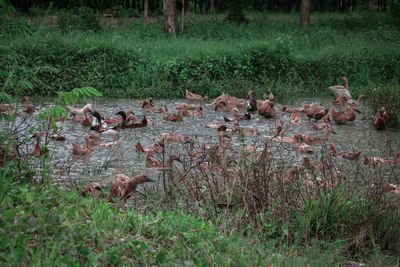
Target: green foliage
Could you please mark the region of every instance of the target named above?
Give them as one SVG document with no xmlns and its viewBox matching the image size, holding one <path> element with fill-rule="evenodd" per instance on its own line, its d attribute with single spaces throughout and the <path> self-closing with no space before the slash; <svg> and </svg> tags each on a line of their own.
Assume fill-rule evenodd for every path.
<svg viewBox="0 0 400 267">
<path fill-rule="evenodd" d="M 0 19 L 2 19 L 4 17 L 9 15 L 13 12 L 15 12 L 15 8 L 10 4 L 8 0 L 0 0 Z"/>
<path fill-rule="evenodd" d="M 76 88 L 74 89 L 70 92 L 57 92 L 58 96 L 57 100 L 56 102 L 60 103 L 64 103 L 67 105 L 71 105 L 75 104 L 79 100 L 86 100 L 87 97 L 97 97 L 102 96 L 102 94 L 92 87 L 85 87 L 81 88 Z"/>
<path fill-rule="evenodd" d="M 66 32 L 72 31 L 76 30 L 86 32 L 97 32 L 101 30 L 100 18 L 99 18 L 95 10 L 85 7 L 80 7 L 73 10 L 61 10 L 57 15 L 57 24 L 61 31 L 65 33 Z"/>
<path fill-rule="evenodd" d="M 399 85 L 395 84 L 387 84 L 383 85 L 374 87 L 370 87 L 367 92 L 370 97 L 370 101 L 374 112 L 378 112 L 381 107 L 385 107 L 390 120 L 389 126 L 393 127 L 400 127 L 400 112 L 399 114 L 400 106 L 400 90 Z M 400 63 L 396 68 L 396 73 L 400 73 Z"/>
<path fill-rule="evenodd" d="M 393 4 L 391 8 L 391 13 L 394 25 L 397 25 L 395 26 L 400 27 L 400 1 L 398 0 L 396 0 L 392 2 Z"/>
<path fill-rule="evenodd" d="M 400 215 L 397 211 L 387 207 L 381 206 L 384 202 L 376 201 L 372 201 L 348 192 L 346 188 L 338 187 L 330 191 L 326 192 L 316 199 L 308 199 L 303 210 L 295 215 L 295 222 L 292 226 L 291 230 L 297 237 L 297 242 L 309 242 L 312 240 L 317 240 L 327 242 L 332 242 L 338 240 L 346 240 L 347 253 L 355 254 L 362 253 L 367 254 L 374 250 L 374 245 L 379 244 L 383 245 L 394 236 L 398 236 L 400 233 L 399 229 Z"/>
<path fill-rule="evenodd" d="M 357 13 L 345 15 L 333 14 L 314 14 L 316 23 L 306 32 L 297 33 L 297 19 L 294 15 L 272 14 L 267 17 L 262 13 L 249 13 L 249 24 L 238 26 L 223 23 L 223 16 L 198 16 L 189 18 L 183 35 L 171 38 L 163 34 L 161 20 L 156 23 L 148 23 L 141 21 L 127 23 L 123 18 L 121 26 L 110 28 L 92 35 L 79 31 L 62 34 L 56 29 L 47 28 L 39 29 L 29 38 L 10 37 L 1 45 L 17 54 L 15 61 L 0 61 L 1 71 L 0 82 L 5 85 L 6 92 L 15 95 L 33 94 L 44 95 L 55 95 L 57 91 L 69 91 L 76 87 L 91 86 L 99 89 L 105 96 L 122 97 L 145 97 L 151 94 L 161 97 L 182 97 L 186 89 L 213 97 L 223 92 L 242 97 L 248 88 L 254 88 L 257 93 L 265 92 L 266 87 L 272 88 L 279 102 L 301 96 L 330 95 L 327 87 L 338 83 L 341 76 L 346 75 L 350 82 L 350 91 L 355 95 L 365 92 L 371 85 L 396 82 L 396 70 L 400 56 L 398 46 L 400 32 L 387 23 L 387 18 L 381 14 Z M 74 19 L 79 17 L 69 10 L 69 15 L 63 17 Z M 70 22 L 74 27 L 80 23 Z M 356 27 L 361 24 L 369 27 Z"/>
<path fill-rule="evenodd" d="M 16 19 L 9 19 L 8 17 L 11 13 L 15 11 L 14 7 L 10 4 L 8 0 L 0 0 L 0 36 L 3 35 L 15 35 L 22 34 L 26 36 L 30 34 L 31 32 L 30 28 L 24 20 Z"/>
</svg>

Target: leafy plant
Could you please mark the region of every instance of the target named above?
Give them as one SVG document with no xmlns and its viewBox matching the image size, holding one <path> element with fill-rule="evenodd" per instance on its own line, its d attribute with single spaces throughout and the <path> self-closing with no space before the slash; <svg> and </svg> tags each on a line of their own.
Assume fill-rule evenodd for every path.
<svg viewBox="0 0 400 267">
<path fill-rule="evenodd" d="M 85 7 L 80 7 L 73 10 L 61 10 L 57 15 L 57 24 L 62 32 L 68 32 L 73 30 L 77 30 L 87 32 L 97 32 L 101 30 L 101 26 L 99 17 L 97 15 L 95 10 Z"/>
</svg>

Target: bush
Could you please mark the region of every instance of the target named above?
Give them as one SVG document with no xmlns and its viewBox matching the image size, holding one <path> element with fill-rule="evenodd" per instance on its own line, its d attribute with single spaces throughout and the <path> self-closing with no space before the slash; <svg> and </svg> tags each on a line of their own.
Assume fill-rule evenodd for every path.
<svg viewBox="0 0 400 267">
<path fill-rule="evenodd" d="M 399 0 L 395 0 L 393 3 L 392 10 L 391 8 L 391 13 L 394 25 L 400 27 L 400 2 Z"/>
<path fill-rule="evenodd" d="M 385 107 L 390 120 L 389 127 L 400 127 L 400 89 L 398 85 L 382 85 L 384 86 L 379 86 L 371 88 L 367 92 L 370 97 L 370 101 L 374 112 L 378 112 L 381 107 Z M 400 68 L 398 71 L 400 72 Z"/>
<path fill-rule="evenodd" d="M 57 24 L 61 31 L 65 33 L 66 32 L 74 30 L 78 30 L 86 32 L 96 32 L 101 30 L 101 26 L 99 17 L 97 15 L 95 10 L 85 7 L 81 7 L 73 10 L 61 10 L 57 15 Z"/>
</svg>

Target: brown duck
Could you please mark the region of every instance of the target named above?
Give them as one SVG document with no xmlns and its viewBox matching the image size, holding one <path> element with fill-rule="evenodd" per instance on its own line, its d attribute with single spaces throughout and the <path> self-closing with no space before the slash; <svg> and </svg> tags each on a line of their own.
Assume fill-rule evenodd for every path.
<svg viewBox="0 0 400 267">
<path fill-rule="evenodd" d="M 99 183 L 93 183 L 86 185 L 84 189 L 82 190 L 80 194 L 85 197 L 89 194 L 94 197 L 98 197 L 107 198 L 110 202 L 114 202 L 114 199 L 118 199 L 126 202 L 126 200 L 132 196 L 136 189 L 138 185 L 148 182 L 155 182 L 154 180 L 150 179 L 147 175 L 143 174 L 138 175 L 132 178 L 130 178 L 123 174 L 119 174 L 117 180 L 112 180 L 106 181 Z M 110 189 L 109 194 L 105 193 L 106 189 Z"/>
</svg>

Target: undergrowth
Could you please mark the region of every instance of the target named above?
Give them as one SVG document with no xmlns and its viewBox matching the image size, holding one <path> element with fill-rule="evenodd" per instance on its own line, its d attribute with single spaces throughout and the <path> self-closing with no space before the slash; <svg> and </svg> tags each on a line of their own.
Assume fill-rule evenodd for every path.
<svg viewBox="0 0 400 267">
<path fill-rule="evenodd" d="M 80 27 L 91 29 L 88 22 L 71 23 L 77 28 L 63 34 L 61 27 L 34 23 L 27 19 L 33 34 L 5 34 L 0 44 L 3 48 L 12 50 L 16 56 L 12 58 L 2 53 L 0 80 L 7 92 L 14 95 L 52 95 L 61 90 L 68 91 L 75 87 L 94 86 L 106 96 L 140 98 L 150 95 L 161 98 L 172 98 L 184 96 L 185 89 L 214 98 L 223 92 L 242 97 L 249 87 L 259 93 L 271 88 L 279 101 L 287 101 L 296 97 L 329 95 L 328 86 L 337 84 L 341 76 L 347 76 L 350 82 L 350 91 L 355 95 L 366 92 L 376 84 L 399 84 L 399 31 L 388 22 L 388 18 L 382 14 L 357 13 L 349 14 L 313 14 L 313 25 L 307 30 L 297 29 L 297 15 L 279 14 L 249 13 L 249 24 L 238 26 L 223 23 L 223 15 L 191 15 L 186 19 L 185 31 L 176 38 L 163 34 L 161 18 L 153 23 L 122 17 L 111 25 L 103 23 L 103 30 L 95 33 L 88 33 Z M 75 19 L 71 14 L 67 19 Z"/>
<path fill-rule="evenodd" d="M 101 95 L 93 87 L 75 89 L 69 93 L 60 93 L 54 108 L 42 111 L 36 122 L 30 125 L 21 118 L 22 122 L 6 124 L 0 131 L 0 226 L 0 262 L 9 265 L 66 265 L 77 264 L 97 266 L 102 265 L 255 265 L 308 265 L 317 266 L 346 264 L 350 261 L 367 262 L 376 265 L 398 265 L 400 217 L 397 195 L 385 191 L 386 176 L 382 172 L 378 176 L 374 165 L 372 173 L 358 166 L 350 171 L 339 168 L 328 154 L 323 154 L 320 161 L 301 165 L 273 161 L 269 149 L 273 145 L 265 142 L 263 151 L 248 152 L 243 145 L 230 150 L 228 143 L 212 145 L 199 159 L 181 153 L 181 164 L 166 171 L 162 176 L 164 187 L 143 190 L 143 200 L 134 201 L 126 211 L 102 199 L 84 198 L 79 194 L 79 187 L 68 190 L 59 188 L 51 179 L 55 171 L 48 162 L 48 152 L 39 158 L 33 156 L 27 144 L 33 143 L 31 136 L 34 131 L 41 131 L 46 138 L 42 150 L 51 142 L 47 137 L 56 127 L 55 120 L 66 114 L 57 107 L 63 104 L 72 104 L 82 98 Z M 2 99 L 13 102 L 7 95 L 2 94 Z M 3 118 L 13 121 L 15 115 Z"/>
</svg>

